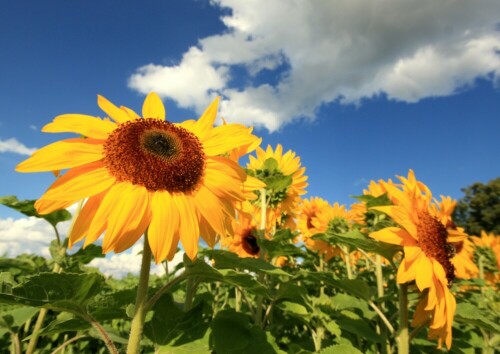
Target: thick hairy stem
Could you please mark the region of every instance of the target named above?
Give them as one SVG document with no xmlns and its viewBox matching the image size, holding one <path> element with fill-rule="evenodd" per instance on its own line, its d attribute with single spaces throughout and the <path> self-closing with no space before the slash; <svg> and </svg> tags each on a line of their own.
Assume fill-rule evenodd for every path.
<svg viewBox="0 0 500 354">
<path fill-rule="evenodd" d="M 144 322 L 147 311 L 147 296 L 149 279 L 152 253 L 150 248 L 146 231 L 144 238 L 144 244 L 139 282 L 137 291 L 135 307 L 135 312 L 132 321 L 130 334 L 127 349 L 127 354 L 136 354 L 140 352 L 140 345 Z"/>
<path fill-rule="evenodd" d="M 409 354 L 409 341 L 408 318 L 408 284 L 399 284 L 399 323 L 398 346 L 398 354 Z"/>
</svg>

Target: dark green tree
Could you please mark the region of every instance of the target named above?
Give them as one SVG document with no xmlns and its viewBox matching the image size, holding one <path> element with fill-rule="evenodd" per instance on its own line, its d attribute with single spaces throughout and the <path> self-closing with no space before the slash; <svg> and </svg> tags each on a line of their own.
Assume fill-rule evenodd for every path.
<svg viewBox="0 0 500 354">
<path fill-rule="evenodd" d="M 471 235 L 480 235 L 481 230 L 488 232 L 492 232 L 496 234 L 500 234 L 500 177 L 489 181 L 485 184 L 478 182 L 462 189 L 465 195 L 458 202 L 454 214 L 454 219 L 457 225 L 465 228 L 465 231 Z"/>
</svg>

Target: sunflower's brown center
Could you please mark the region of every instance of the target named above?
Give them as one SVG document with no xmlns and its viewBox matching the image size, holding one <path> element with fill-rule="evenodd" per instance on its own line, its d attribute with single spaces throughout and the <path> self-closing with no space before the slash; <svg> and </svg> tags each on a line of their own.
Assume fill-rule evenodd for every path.
<svg viewBox="0 0 500 354">
<path fill-rule="evenodd" d="M 315 226 L 312 223 L 312 216 L 308 216 L 307 219 L 307 229 L 309 230 L 313 228 Z"/>
<path fill-rule="evenodd" d="M 419 246 L 427 256 L 436 259 L 443 267 L 449 284 L 450 286 L 454 278 L 454 267 L 450 260 L 454 254 L 454 247 L 447 242 L 448 233 L 444 225 L 426 211 L 419 213 L 419 222 L 417 226 L 417 230 L 419 241 Z"/>
<path fill-rule="evenodd" d="M 257 242 L 257 238 L 251 233 L 252 229 L 248 229 L 244 235 L 243 234 L 241 245 L 242 243 L 242 248 L 249 254 L 253 256 L 257 255 L 259 253 L 260 249 Z"/>
<path fill-rule="evenodd" d="M 189 193 L 196 190 L 204 174 L 205 164 L 205 156 L 200 142 L 195 135 L 183 128 L 168 122 L 156 119 L 146 118 L 127 122 L 121 125 L 111 133 L 104 145 L 104 163 L 112 175 L 119 181 L 128 181 L 134 184 L 141 185 L 151 191 L 165 190 L 171 192 Z"/>
</svg>

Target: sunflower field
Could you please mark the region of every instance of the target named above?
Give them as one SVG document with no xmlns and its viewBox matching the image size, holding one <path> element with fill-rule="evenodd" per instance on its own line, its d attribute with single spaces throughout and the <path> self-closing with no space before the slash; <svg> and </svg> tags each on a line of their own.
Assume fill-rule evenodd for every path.
<svg viewBox="0 0 500 354">
<path fill-rule="evenodd" d="M 280 145 L 260 147 L 261 140 L 249 127 L 228 122 L 214 127 L 219 102 L 216 98 L 199 119 L 176 123 L 166 122 L 164 105 L 154 92 L 145 98 L 141 114 L 99 96 L 97 101 L 106 118 L 77 114 L 59 115 L 41 130 L 50 133 L 76 133 L 75 137 L 46 145 L 16 167 L 19 172 L 54 172 L 54 182 L 39 199 L 19 201 L 14 195 L 0 198 L 2 204 L 28 216 L 45 219 L 53 228 L 50 259 L 24 254 L 15 258 L 0 257 L 0 353 L 27 353 L 242 353 L 324 353 L 496 353 L 500 347 L 500 236 L 483 231 L 478 235 L 470 235 L 452 219 L 456 201 L 443 195 L 437 198 L 412 170 L 402 175 L 370 182 L 349 205 L 332 204 L 318 196 L 304 198 L 308 186 L 306 170 L 296 154 Z M 143 245 L 140 275 L 117 279 L 107 277 L 87 264 L 109 252 L 128 252 L 137 243 Z M 59 234 L 58 223 L 71 220 L 71 228 L 65 237 Z M 150 274 L 151 263 L 164 265 L 165 271 L 161 276 Z M 185 252 L 183 261 L 174 267 L 167 267 L 179 251 Z M 73 216 L 65 209 L 78 204 Z"/>
</svg>

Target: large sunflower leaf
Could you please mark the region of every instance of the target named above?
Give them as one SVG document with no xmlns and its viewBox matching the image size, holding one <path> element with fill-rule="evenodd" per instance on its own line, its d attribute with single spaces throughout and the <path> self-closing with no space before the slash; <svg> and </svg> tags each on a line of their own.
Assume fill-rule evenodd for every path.
<svg viewBox="0 0 500 354">
<path fill-rule="evenodd" d="M 78 314 L 85 313 L 85 304 L 100 291 L 104 283 L 104 279 L 102 275 L 98 274 L 49 273 L 40 273 L 40 274 L 28 277 L 21 283 L 13 287 L 7 286 L 2 286 L 0 297 L 0 302 L 14 304 L 19 304 L 36 307 L 42 307 L 62 311 L 66 311 Z"/>
<path fill-rule="evenodd" d="M 471 303 L 458 303 L 455 314 L 455 320 L 462 323 L 471 325 L 479 327 L 493 332 L 500 333 L 500 325 L 482 314 L 482 311 Z"/>
<path fill-rule="evenodd" d="M 244 314 L 236 312 L 232 310 L 224 310 L 219 312 L 212 322 L 211 325 L 214 347 L 215 352 L 220 353 L 251 354 L 255 353 L 266 354 L 276 353 L 271 344 L 267 340 L 265 332 L 259 327 L 250 323 L 250 318 Z"/>
</svg>

